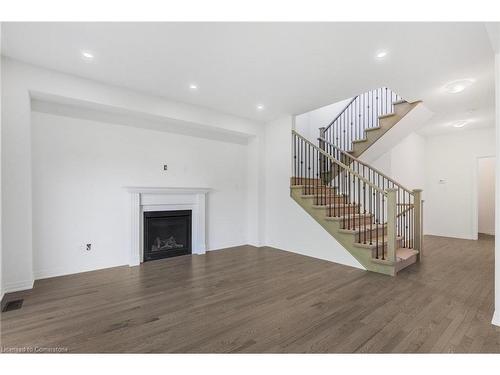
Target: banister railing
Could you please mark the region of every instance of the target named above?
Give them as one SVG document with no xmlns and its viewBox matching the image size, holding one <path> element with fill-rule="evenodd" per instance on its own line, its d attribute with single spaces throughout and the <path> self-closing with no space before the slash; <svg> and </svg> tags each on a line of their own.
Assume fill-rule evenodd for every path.
<svg viewBox="0 0 500 375">
<path fill-rule="evenodd" d="M 352 149 L 352 141 L 365 138 L 365 130 L 378 126 L 378 122 L 379 116 L 387 115 L 394 112 L 394 103 L 403 99 L 400 96 L 388 88 L 382 87 L 359 95 L 354 97 L 344 109 L 326 127 L 320 129 L 320 136 L 345 151 Z"/>
<path fill-rule="evenodd" d="M 303 193 L 312 197 L 316 206 L 326 206 L 326 216 L 338 219 L 342 228 L 355 231 L 358 243 L 374 245 L 373 259 L 396 261 L 396 248 L 403 247 L 421 249 L 421 213 L 420 190 L 416 194 L 367 164 L 353 157 L 324 139 L 319 140 L 324 143 L 322 147 L 318 147 L 292 129 L 292 185 L 303 185 Z"/>
<path fill-rule="evenodd" d="M 328 125 L 329 126 L 325 127 L 325 131 L 329 129 L 332 125 L 334 125 L 337 120 L 348 107 L 358 98 L 358 96 L 354 96 L 349 102 L 339 113 Z"/>
<path fill-rule="evenodd" d="M 316 149 L 320 153 L 322 157 L 328 159 L 332 163 L 333 163 L 355 175 L 363 181 L 374 189 L 381 193 L 385 194 L 382 188 L 377 186 L 353 170 L 347 165 L 336 159 L 331 155 L 327 153 L 327 151 L 321 149 L 317 146 L 311 143 L 311 142 L 294 130 L 292 130 L 292 134 L 306 142 Z"/>
<path fill-rule="evenodd" d="M 395 189 L 396 207 L 395 206 L 396 217 L 396 223 L 397 227 L 396 232 L 398 237 L 402 237 L 401 243 L 401 247 L 414 248 L 414 226 L 419 223 L 415 220 L 414 209 L 415 199 L 414 192 L 404 186 L 375 168 L 339 148 L 325 139 L 320 137 L 318 140 L 321 148 L 334 159 L 340 160 L 351 169 L 367 179 L 381 189 L 385 191 L 388 189 Z M 322 168 L 325 176 L 331 176 L 331 166 L 324 162 Z"/>
<path fill-rule="evenodd" d="M 292 185 L 304 185 L 303 189 L 304 195 L 312 195 L 315 205 L 326 208 L 326 217 L 338 218 L 342 229 L 357 230 L 358 239 L 360 243 L 374 245 L 373 257 L 377 259 L 395 261 L 395 228 L 393 238 L 389 238 L 386 223 L 388 213 L 395 212 L 396 202 L 392 202 L 393 208 L 388 207 L 388 193 L 367 178 L 327 153 L 306 139 L 292 129 Z M 327 161 L 331 175 L 325 178 L 321 164 Z"/>
<path fill-rule="evenodd" d="M 330 142 L 323 138 L 319 137 L 318 140 L 320 144 L 320 148 L 326 151 L 329 155 L 333 156 L 336 160 L 343 160 L 345 164 L 349 166 L 353 164 L 354 166 L 361 165 L 373 171 L 376 175 L 381 177 L 383 182 L 387 180 L 387 187 L 396 187 L 405 191 L 409 193 L 409 194 L 413 194 L 410 189 L 407 188 L 382 172 L 371 166 L 365 162 L 353 156 L 349 153 L 344 151 Z"/>
</svg>

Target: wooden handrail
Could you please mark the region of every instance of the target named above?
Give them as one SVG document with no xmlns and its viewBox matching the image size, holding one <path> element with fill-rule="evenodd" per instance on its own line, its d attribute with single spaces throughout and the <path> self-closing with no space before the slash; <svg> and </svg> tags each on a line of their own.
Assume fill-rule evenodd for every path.
<svg viewBox="0 0 500 375">
<path fill-rule="evenodd" d="M 387 196 L 386 192 L 364 177 L 336 159 L 332 156 L 311 142 L 294 130 L 292 128 L 292 134 L 294 134 L 315 149 L 324 156 L 331 161 L 352 174 L 370 186 L 378 192 Z"/>
<path fill-rule="evenodd" d="M 335 144 L 345 150 L 350 148 L 354 140 L 360 139 L 362 134 L 368 129 L 377 126 L 380 116 L 394 112 L 394 106 L 396 102 L 402 99 L 399 95 L 387 87 L 380 87 L 360 94 L 351 99 L 349 103 L 341 112 L 336 115 L 334 120 L 330 122 L 328 126 L 319 128 L 322 132 L 320 136 Z"/>
<path fill-rule="evenodd" d="M 323 142 L 331 146 L 337 150 L 345 156 L 355 161 L 373 171 L 394 184 L 395 185 L 404 190 L 411 195 L 413 195 L 413 192 L 409 189 L 405 187 L 380 171 L 366 163 L 344 151 L 332 143 L 321 137 L 318 137 L 318 140 Z"/>
<path fill-rule="evenodd" d="M 407 204 L 397 203 L 397 206 L 408 206 L 407 208 L 402 211 L 398 214 L 397 213 L 397 217 L 399 217 L 403 215 L 408 212 L 414 208 L 414 204 Z"/>
<path fill-rule="evenodd" d="M 324 129 L 325 131 L 329 129 L 342 114 L 359 96 L 358 94 L 357 96 L 353 97 L 351 101 L 344 107 L 342 111 L 340 111 L 338 115 L 334 118 L 334 120 L 330 122 L 328 126 Z"/>
</svg>

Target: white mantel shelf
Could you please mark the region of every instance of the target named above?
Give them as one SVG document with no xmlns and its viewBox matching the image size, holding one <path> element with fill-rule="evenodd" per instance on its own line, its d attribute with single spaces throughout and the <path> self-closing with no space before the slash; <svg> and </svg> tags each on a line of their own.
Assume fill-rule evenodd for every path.
<svg viewBox="0 0 500 375">
<path fill-rule="evenodd" d="M 213 189 L 208 188 L 188 187 L 124 187 L 124 189 L 131 193 L 136 193 L 159 194 L 197 194 L 201 193 L 206 194 Z"/>
<path fill-rule="evenodd" d="M 190 187 L 138 187 L 132 186 L 123 188 L 131 194 L 131 231 L 130 266 L 138 266 L 143 260 L 143 220 L 144 212 L 155 211 L 192 210 L 192 254 L 205 254 L 206 250 L 205 229 L 206 231 L 206 196 L 212 189 L 208 188 Z"/>
</svg>

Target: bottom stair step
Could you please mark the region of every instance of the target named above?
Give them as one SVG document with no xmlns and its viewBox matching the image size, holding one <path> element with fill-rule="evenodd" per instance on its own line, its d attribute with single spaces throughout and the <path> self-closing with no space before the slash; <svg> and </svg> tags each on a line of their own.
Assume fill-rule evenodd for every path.
<svg viewBox="0 0 500 375">
<path fill-rule="evenodd" d="M 378 244 L 379 249 L 383 247 L 385 248 L 387 245 L 387 237 L 386 235 L 383 242 L 380 238 L 378 242 L 374 239 L 373 239 L 371 244 L 367 242 L 368 243 L 362 243 L 356 242 L 355 241 L 354 246 L 362 248 L 371 249 L 375 249 Z M 403 239 L 403 237 L 396 237 L 396 243 L 399 244 Z"/>
<path fill-rule="evenodd" d="M 418 251 L 413 249 L 403 248 L 397 248 L 396 251 L 396 261 L 395 265 L 393 262 L 387 260 L 386 256 L 384 261 L 381 257 L 379 259 L 375 258 L 372 259 L 372 262 L 380 264 L 390 265 L 394 265 L 394 270 L 395 274 L 407 267 L 417 262 Z"/>
<path fill-rule="evenodd" d="M 399 261 L 406 260 L 413 256 L 418 254 L 418 251 L 413 249 L 405 248 L 398 248 L 396 251 L 396 256 L 398 260 Z"/>
<path fill-rule="evenodd" d="M 418 254 L 419 253 L 417 250 L 406 248 L 399 248 L 397 249 L 396 250 L 396 261 L 399 262 L 405 261 Z M 379 258 L 374 258 L 373 260 L 375 261 L 388 262 L 387 257 L 387 253 L 385 250 L 384 255 L 384 259 L 382 259 L 382 255 L 380 254 L 379 253 Z"/>
</svg>

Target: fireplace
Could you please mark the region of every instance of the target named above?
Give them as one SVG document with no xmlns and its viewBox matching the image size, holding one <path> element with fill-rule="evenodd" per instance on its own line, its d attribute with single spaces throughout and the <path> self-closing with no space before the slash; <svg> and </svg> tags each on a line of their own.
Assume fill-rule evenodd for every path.
<svg viewBox="0 0 500 375">
<path fill-rule="evenodd" d="M 192 254 L 191 242 L 192 210 L 177 210 L 175 211 L 158 211 L 144 212 L 144 261 L 148 261 L 176 256 Z"/>
</svg>

